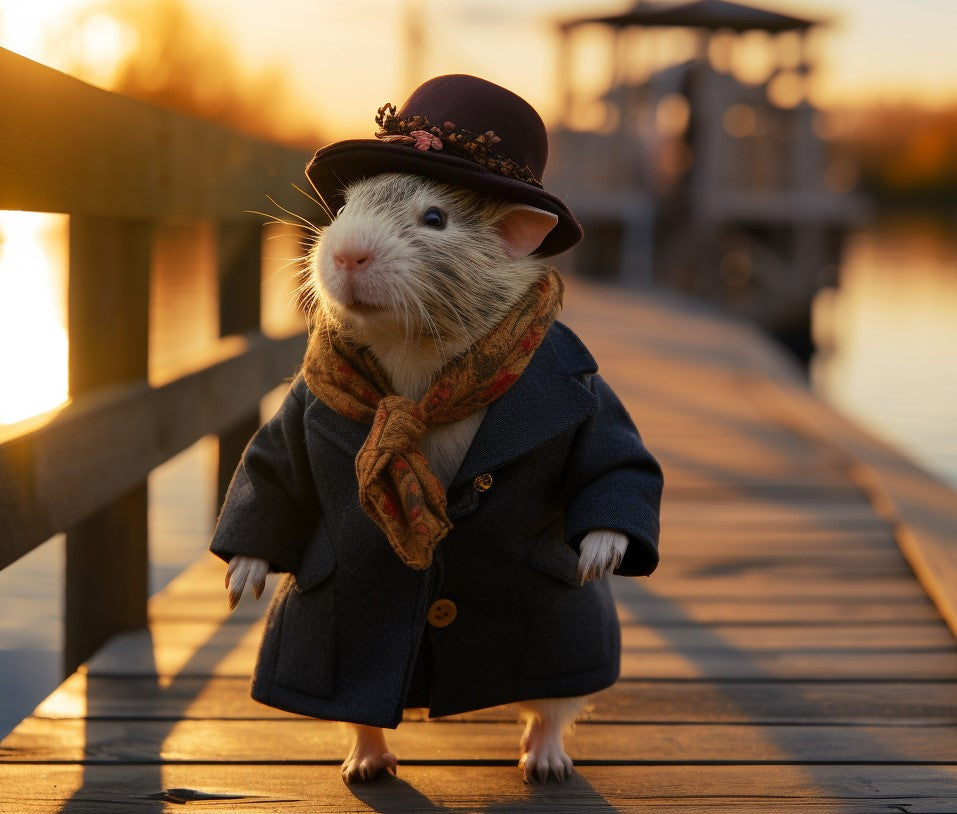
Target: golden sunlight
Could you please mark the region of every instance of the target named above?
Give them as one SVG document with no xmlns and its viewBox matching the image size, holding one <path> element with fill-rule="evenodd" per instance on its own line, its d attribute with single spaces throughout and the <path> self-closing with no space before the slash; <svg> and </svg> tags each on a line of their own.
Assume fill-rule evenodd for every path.
<svg viewBox="0 0 957 814">
<path fill-rule="evenodd" d="M 54 408 L 67 399 L 68 375 L 67 336 L 65 326 L 65 303 L 66 255 L 68 220 L 66 216 L 2 210 L 0 214 L 0 383 L 0 424 L 12 423 Z"/>
<path fill-rule="evenodd" d="M 90 0 L 36 0 L 26 3 L 15 0 L 0 0 L 0 45 L 27 57 L 80 77 L 93 84 L 108 88 L 114 85 L 126 61 L 139 45 L 137 32 L 106 11 L 77 16 Z"/>
<path fill-rule="evenodd" d="M 26 2 L 19 0 L 0 0 L 0 41 L 4 47 L 36 60 L 48 62 L 49 50 L 47 39 L 50 33 L 50 25 L 81 5 L 86 0 L 33 0 Z"/>
</svg>

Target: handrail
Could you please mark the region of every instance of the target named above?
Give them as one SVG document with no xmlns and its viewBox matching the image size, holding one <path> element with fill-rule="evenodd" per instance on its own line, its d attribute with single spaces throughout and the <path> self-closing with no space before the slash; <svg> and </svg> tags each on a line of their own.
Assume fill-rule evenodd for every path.
<svg viewBox="0 0 957 814">
<path fill-rule="evenodd" d="M 262 395 L 277 384 L 277 370 L 293 374 L 305 348 L 301 333 L 276 342 L 258 335 L 222 340 L 201 369 L 154 388 L 142 381 L 110 388 L 72 403 L 41 426 L 6 440 L 0 436 L 0 571 L 62 529 L 68 528 L 129 491 L 147 477 L 150 471 L 204 436 L 224 432 L 257 408 Z"/>
<path fill-rule="evenodd" d="M 148 569 L 146 478 L 151 470 L 205 434 L 216 433 L 220 439 L 220 493 L 247 439 L 259 424 L 258 399 L 294 373 L 305 343 L 302 334 L 272 340 L 262 334 L 259 315 L 262 262 L 262 225 L 244 212 L 266 208 L 270 197 L 282 206 L 318 218 L 296 186 L 303 178 L 306 154 L 99 89 L 0 48 L 0 208 L 70 214 L 68 319 L 71 405 L 43 420 L 22 423 L 0 434 L 0 570 L 56 533 L 66 531 L 64 672 L 69 673 L 112 634 L 146 624 Z M 148 323 L 156 241 L 161 222 L 173 218 L 212 221 L 218 280 L 220 341 L 193 371 L 158 386 L 149 383 Z"/>
<path fill-rule="evenodd" d="M 235 218 L 245 210 L 262 210 L 268 194 L 285 207 L 300 210 L 306 199 L 291 186 L 304 182 L 303 170 L 309 155 L 90 86 L 75 78 L 0 48 L 0 205 L 0 209 L 143 218 L 178 216 Z"/>
</svg>

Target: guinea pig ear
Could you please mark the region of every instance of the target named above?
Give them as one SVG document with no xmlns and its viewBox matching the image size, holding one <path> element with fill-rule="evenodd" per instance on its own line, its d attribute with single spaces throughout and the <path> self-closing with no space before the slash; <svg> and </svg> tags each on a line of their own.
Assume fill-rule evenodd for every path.
<svg viewBox="0 0 957 814">
<path fill-rule="evenodd" d="M 509 256 L 514 259 L 525 257 L 535 251 L 558 222 L 558 216 L 532 206 L 520 204 L 511 207 L 496 225 Z"/>
</svg>

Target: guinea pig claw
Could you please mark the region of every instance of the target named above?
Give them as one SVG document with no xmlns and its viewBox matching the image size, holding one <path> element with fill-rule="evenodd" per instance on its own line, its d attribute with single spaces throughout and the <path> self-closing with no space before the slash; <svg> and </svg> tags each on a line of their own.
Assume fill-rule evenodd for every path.
<svg viewBox="0 0 957 814">
<path fill-rule="evenodd" d="M 583 585 L 592 580 L 600 579 L 606 572 L 615 570 L 622 561 L 628 542 L 628 537 L 619 532 L 608 530 L 592 530 L 584 537 L 581 544 L 578 571 L 579 584 Z"/>
<path fill-rule="evenodd" d="M 247 573 L 244 568 L 240 568 L 231 576 L 227 583 L 227 594 L 229 609 L 231 611 L 235 610 L 241 598 L 247 579 Z"/>
<path fill-rule="evenodd" d="M 230 611 L 234 610 L 240 600 L 248 582 L 251 583 L 253 592 L 256 599 L 260 598 L 263 592 L 267 575 L 269 570 L 269 565 L 267 561 L 255 557 L 237 556 L 230 560 L 226 576 L 227 597 Z"/>
<path fill-rule="evenodd" d="M 559 754 L 549 756 L 532 753 L 525 754 L 520 761 L 519 765 L 523 773 L 523 782 L 528 784 L 533 783 L 544 784 L 553 779 L 560 783 L 566 782 L 571 776 L 573 772 L 573 762 L 563 751 L 559 750 Z"/>
</svg>

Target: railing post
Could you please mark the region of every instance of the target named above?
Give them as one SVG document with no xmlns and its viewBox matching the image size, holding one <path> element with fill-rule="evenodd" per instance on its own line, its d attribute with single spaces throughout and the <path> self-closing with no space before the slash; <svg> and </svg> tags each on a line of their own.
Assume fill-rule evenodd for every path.
<svg viewBox="0 0 957 814">
<path fill-rule="evenodd" d="M 259 331 L 261 320 L 262 236 L 262 227 L 257 223 L 227 221 L 217 226 L 217 245 L 219 274 L 220 336 Z M 232 474 L 248 441 L 260 425 L 260 416 L 258 410 L 248 414 L 227 431 L 219 436 L 218 483 L 217 508 L 221 506 Z"/>
<path fill-rule="evenodd" d="M 152 227 L 150 221 L 75 215 L 71 217 L 68 311 L 70 395 L 75 398 L 118 383 L 146 379 L 148 371 L 148 309 Z M 67 530 L 65 587 L 63 673 L 69 675 L 113 634 L 146 625 L 148 589 L 147 488 L 145 480 L 124 496 Z"/>
</svg>

